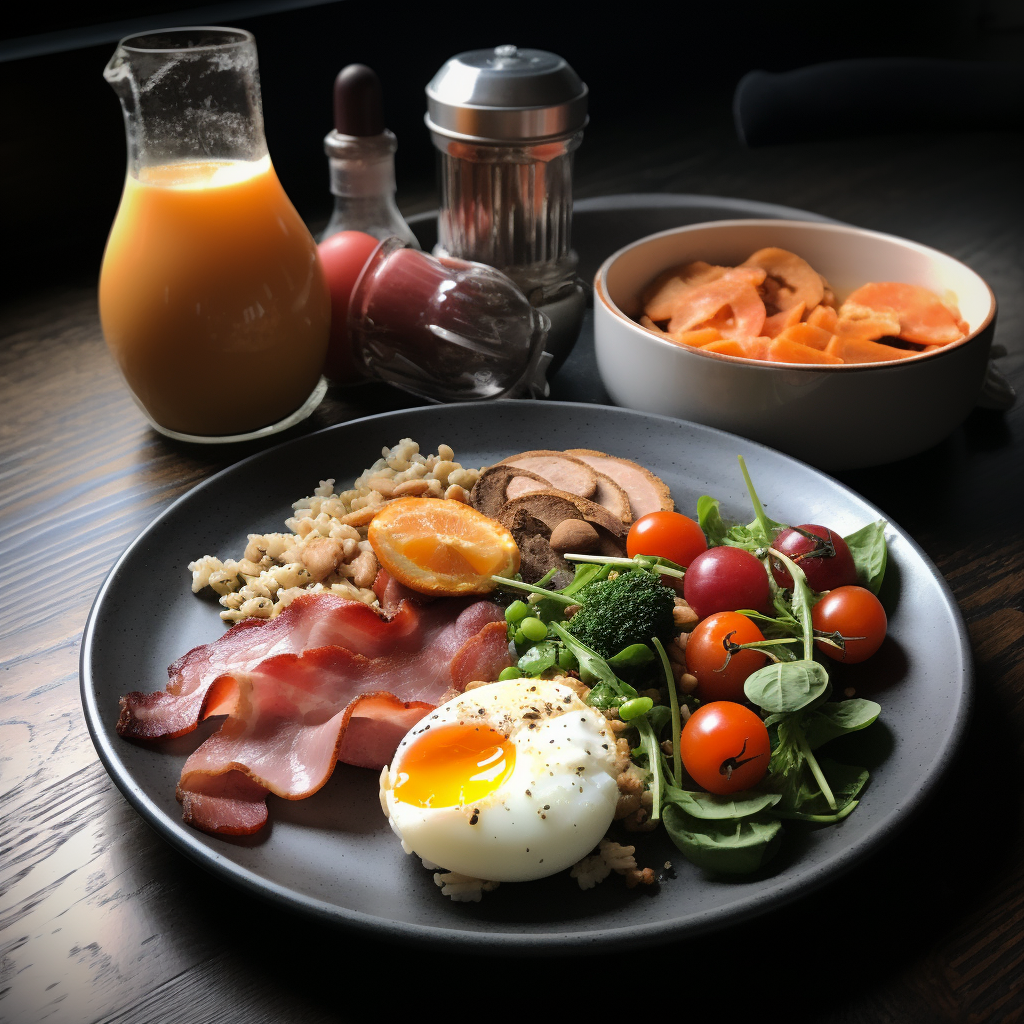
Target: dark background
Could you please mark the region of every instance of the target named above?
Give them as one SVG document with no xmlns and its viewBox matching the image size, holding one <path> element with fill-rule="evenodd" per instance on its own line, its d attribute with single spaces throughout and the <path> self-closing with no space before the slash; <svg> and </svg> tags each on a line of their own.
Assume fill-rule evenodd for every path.
<svg viewBox="0 0 1024 1024">
<path fill-rule="evenodd" d="M 95 278 L 124 177 L 125 143 L 119 104 L 101 74 L 119 35 L 159 20 L 169 24 L 226 23 L 250 29 L 257 39 L 268 142 L 278 174 L 298 210 L 314 228 L 325 221 L 331 208 L 322 138 L 331 127 L 331 89 L 334 76 L 344 64 L 358 60 L 375 67 L 384 82 L 387 122 L 400 138 L 397 166 L 400 205 L 408 212 L 433 207 L 434 155 L 423 121 L 425 85 L 447 57 L 463 50 L 506 43 L 550 49 L 566 57 L 590 88 L 591 123 L 577 159 L 577 179 L 599 176 L 601 162 L 630 150 L 643 162 L 645 145 L 683 136 L 712 119 L 727 123 L 734 84 L 749 69 L 784 70 L 846 57 L 923 56 L 993 59 L 1019 57 L 1024 37 L 1024 4 L 1011 0 L 936 0 L 929 4 L 867 0 L 856 5 L 709 3 L 562 4 L 529 0 L 513 3 L 401 5 L 345 0 L 265 13 L 289 1 L 255 0 L 200 9 L 170 2 L 140 6 L 119 0 L 57 12 L 42 4 L 5 16 L 0 34 L 0 93 L 5 117 L 0 147 L 0 189 L 8 264 L 3 290 L 15 294 L 38 284 L 84 283 Z"/>
</svg>

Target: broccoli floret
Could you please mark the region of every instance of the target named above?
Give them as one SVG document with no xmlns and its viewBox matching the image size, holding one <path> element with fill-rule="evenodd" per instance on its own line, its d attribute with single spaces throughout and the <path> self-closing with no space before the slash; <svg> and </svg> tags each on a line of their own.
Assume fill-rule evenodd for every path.
<svg viewBox="0 0 1024 1024">
<path fill-rule="evenodd" d="M 586 585 L 577 596 L 582 606 L 565 627 L 582 642 L 606 659 L 633 644 L 649 644 L 654 637 L 666 639 L 672 635 L 674 598 L 672 591 L 662 584 L 658 577 L 642 570 L 629 570 L 613 578 Z"/>
</svg>

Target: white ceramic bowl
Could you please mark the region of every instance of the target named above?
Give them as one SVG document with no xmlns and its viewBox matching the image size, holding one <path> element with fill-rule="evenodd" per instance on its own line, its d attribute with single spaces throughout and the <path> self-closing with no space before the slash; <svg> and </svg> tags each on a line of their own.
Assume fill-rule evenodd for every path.
<svg viewBox="0 0 1024 1024">
<path fill-rule="evenodd" d="M 937 443 L 963 421 L 976 402 L 986 370 L 996 314 L 995 296 L 982 278 L 964 264 L 936 250 L 897 237 L 839 224 L 773 220 L 734 220 L 692 225 L 651 235 L 617 251 L 602 264 L 595 277 L 595 340 L 599 372 L 612 399 L 621 406 L 700 422 L 757 440 L 821 467 L 836 470 L 881 464 L 913 455 Z M 776 246 L 796 252 L 827 278 L 840 299 L 868 281 L 897 281 L 925 286 L 940 295 L 951 289 L 970 328 L 968 337 L 933 353 L 895 362 L 831 366 L 782 364 L 728 356 L 679 346 L 648 331 L 631 318 L 641 315 L 639 295 L 658 274 L 672 266 L 696 260 L 735 266 L 759 248 Z"/>
</svg>

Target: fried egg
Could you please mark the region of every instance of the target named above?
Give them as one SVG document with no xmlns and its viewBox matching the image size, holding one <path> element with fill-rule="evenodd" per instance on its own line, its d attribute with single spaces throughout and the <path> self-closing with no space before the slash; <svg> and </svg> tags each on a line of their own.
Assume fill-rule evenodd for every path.
<svg viewBox="0 0 1024 1024">
<path fill-rule="evenodd" d="M 523 678 L 480 686 L 435 709 L 417 724 L 400 743 L 391 766 L 381 774 L 381 804 L 404 848 L 434 865 L 475 878 L 501 882 L 527 881 L 551 875 L 578 862 L 598 844 L 611 824 L 618 799 L 616 741 L 602 714 L 584 703 L 573 690 L 557 681 Z"/>
</svg>

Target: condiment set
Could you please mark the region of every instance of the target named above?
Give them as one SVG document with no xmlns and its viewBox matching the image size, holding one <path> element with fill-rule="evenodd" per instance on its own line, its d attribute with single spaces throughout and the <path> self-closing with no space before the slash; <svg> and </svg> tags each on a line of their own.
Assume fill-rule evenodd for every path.
<svg viewBox="0 0 1024 1024">
<path fill-rule="evenodd" d="M 238 29 L 182 28 L 128 37 L 120 42 L 104 74 L 121 99 L 128 142 L 126 185 L 103 259 L 99 305 L 105 338 L 138 404 L 158 432 L 192 442 L 229 442 L 276 433 L 310 415 L 327 389 L 321 374 L 329 343 L 349 346 L 337 364 L 353 369 L 351 383 L 378 378 L 433 402 L 546 395 L 546 372 L 563 361 L 579 333 L 586 301 L 570 242 L 572 157 L 587 122 L 587 88 L 564 60 L 544 51 L 505 46 L 460 54 L 447 62 L 427 86 L 427 124 L 440 155 L 441 205 L 435 254 L 425 254 L 395 204 L 394 135 L 385 127 L 381 85 L 374 71 L 360 64 L 344 68 L 335 82 L 334 128 L 324 140 L 336 208 L 320 240 L 353 230 L 381 239 L 352 288 L 344 330 L 331 329 L 331 306 L 314 241 L 276 179 L 265 142 L 255 42 L 251 34 Z"/>
</svg>

